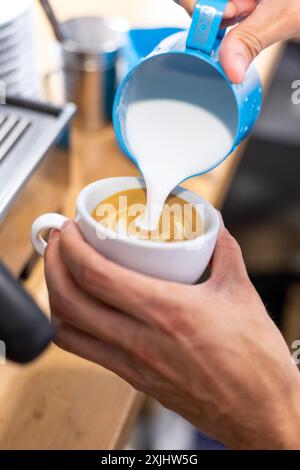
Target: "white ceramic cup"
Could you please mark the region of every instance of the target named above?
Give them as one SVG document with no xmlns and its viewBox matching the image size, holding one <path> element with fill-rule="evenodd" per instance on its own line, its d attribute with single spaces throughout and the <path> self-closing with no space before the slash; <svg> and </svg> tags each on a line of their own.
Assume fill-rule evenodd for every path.
<svg viewBox="0 0 300 470">
<path fill-rule="evenodd" d="M 117 238 L 114 234 L 94 220 L 91 213 L 99 203 L 117 192 L 132 189 L 144 188 L 145 184 L 143 178 L 129 177 L 103 179 L 91 184 L 82 190 L 77 199 L 77 212 L 76 221 L 85 240 L 97 251 L 109 259 L 121 265 L 133 270 L 150 276 L 177 282 L 192 284 L 199 280 L 207 267 L 212 256 L 217 239 L 220 225 L 218 213 L 208 202 L 198 195 L 181 187 L 177 188 L 172 192 L 194 206 L 198 212 L 201 206 L 201 216 L 204 220 L 204 233 L 193 240 L 172 242 L 168 243 L 145 240 Z M 33 223 L 31 235 L 32 244 L 39 255 L 44 255 L 47 244 L 41 235 L 42 230 L 55 229 L 60 230 L 67 219 L 60 214 L 44 214 Z"/>
</svg>

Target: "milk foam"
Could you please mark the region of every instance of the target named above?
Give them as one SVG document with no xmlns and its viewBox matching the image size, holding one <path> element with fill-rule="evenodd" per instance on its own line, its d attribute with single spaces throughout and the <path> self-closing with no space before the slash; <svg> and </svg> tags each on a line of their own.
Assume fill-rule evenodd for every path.
<svg viewBox="0 0 300 470">
<path fill-rule="evenodd" d="M 143 67 L 135 84 L 135 90 L 133 98 L 127 107 L 126 116 L 126 131 L 127 141 L 132 152 L 146 181 L 147 193 L 147 213 L 143 219 L 139 221 L 139 225 L 144 228 L 153 229 L 157 227 L 163 206 L 167 197 L 176 186 L 185 179 L 210 169 L 229 153 L 233 145 L 235 128 L 233 97 L 227 85 L 215 75 L 211 76 L 202 73 L 197 74 L 185 69 L 171 70 L 158 63 L 155 67 Z M 229 120 L 227 113 L 231 116 Z"/>
</svg>

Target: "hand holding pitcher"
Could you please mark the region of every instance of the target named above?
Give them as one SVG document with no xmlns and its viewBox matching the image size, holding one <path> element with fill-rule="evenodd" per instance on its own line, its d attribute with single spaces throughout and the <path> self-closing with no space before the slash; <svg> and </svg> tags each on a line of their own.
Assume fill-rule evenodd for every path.
<svg viewBox="0 0 300 470">
<path fill-rule="evenodd" d="M 231 30 L 223 41 L 220 51 L 220 61 L 229 79 L 234 83 L 241 83 L 244 79 L 246 71 L 253 60 L 262 50 L 279 41 L 285 40 L 299 34 L 300 30 L 300 12 L 298 0 L 289 0 L 285 1 L 279 0 L 230 0 L 227 5 L 224 14 L 224 19 L 223 24 L 225 27 L 241 23 Z M 183 6 L 190 14 L 194 11 L 195 0 L 174 0 L 179 4 Z"/>
</svg>

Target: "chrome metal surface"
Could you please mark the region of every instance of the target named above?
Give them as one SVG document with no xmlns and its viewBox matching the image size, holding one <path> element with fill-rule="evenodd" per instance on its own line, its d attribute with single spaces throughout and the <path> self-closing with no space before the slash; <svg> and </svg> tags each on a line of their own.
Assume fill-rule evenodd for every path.
<svg viewBox="0 0 300 470">
<path fill-rule="evenodd" d="M 9 152 L 13 147 L 19 140 L 26 130 L 28 130 L 31 124 L 31 120 L 15 115 L 3 114 L 2 116 L 0 111 L 0 162 Z"/>
<path fill-rule="evenodd" d="M 62 52 L 65 82 L 66 100 L 75 102 L 78 107 L 77 122 L 82 129 L 96 130 L 106 125 L 111 119 L 113 102 L 117 86 L 117 63 L 120 51 L 124 43 L 125 34 L 128 30 L 128 23 L 121 18 L 108 19 L 93 17 L 82 17 L 67 21 L 64 25 L 69 39 L 62 44 Z"/>
<path fill-rule="evenodd" d="M 74 105 L 69 104 L 63 109 L 55 108 L 39 103 L 29 103 L 23 100 L 12 100 L 13 104 L 0 105 L 0 258 L 11 270 L 15 275 L 19 275 L 33 253 L 30 241 L 30 228 L 34 218 L 44 212 L 58 211 L 61 207 L 64 193 L 68 187 L 69 175 L 69 150 L 59 145 L 55 145 L 75 111 Z"/>
<path fill-rule="evenodd" d="M 70 104 L 66 105 L 65 109 L 59 111 L 55 108 L 50 112 L 44 112 L 41 106 L 38 112 L 34 107 L 17 106 L 8 104 L 0 106 L 0 112 L 10 116 L 6 121 L 7 122 L 6 129 L 11 128 L 16 115 L 20 116 L 22 113 L 22 119 L 30 122 L 30 131 L 24 132 L 22 138 L 14 145 L 11 148 L 8 155 L 0 161 L 0 222 L 19 191 L 35 170 L 47 152 L 58 138 L 64 127 L 73 115 L 75 111 L 74 105 Z M 17 100 L 24 105 L 25 101 Z M 0 151 L 1 149 L 1 135 L 0 137 Z"/>
</svg>

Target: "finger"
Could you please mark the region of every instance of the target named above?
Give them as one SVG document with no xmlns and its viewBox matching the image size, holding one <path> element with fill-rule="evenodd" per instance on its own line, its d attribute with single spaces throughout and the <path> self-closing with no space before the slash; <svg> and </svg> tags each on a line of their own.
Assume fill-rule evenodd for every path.
<svg viewBox="0 0 300 470">
<path fill-rule="evenodd" d="M 255 8 L 257 3 L 256 0 L 232 0 L 227 3 L 226 8 L 224 14 L 224 19 L 231 19 L 235 17 L 241 16 L 243 14 L 249 14 Z M 185 8 L 189 14 L 192 14 L 194 10 L 196 4 L 196 0 L 173 0 L 178 4 Z M 202 3 L 205 4 L 205 2 Z"/>
<path fill-rule="evenodd" d="M 95 300 L 79 289 L 77 285 L 70 276 L 60 257 L 59 248 L 59 235 L 51 238 L 47 250 L 45 260 L 45 271 L 48 288 L 52 314 L 59 320 L 69 324 L 83 331 L 113 344 L 117 345 L 125 350 L 132 351 L 137 341 L 142 336 L 146 342 L 149 335 L 145 325 L 126 315 Z"/>
<path fill-rule="evenodd" d="M 211 265 L 211 276 L 210 281 L 219 283 L 235 281 L 241 281 L 248 278 L 247 272 L 240 247 L 238 243 L 225 227 L 223 223 L 222 224 Z"/>
<path fill-rule="evenodd" d="M 293 11 L 286 12 L 292 8 L 292 4 L 276 0 L 275 1 L 263 0 L 251 15 L 234 28 L 225 36 L 220 49 L 220 60 L 225 72 L 230 80 L 234 83 L 240 83 L 244 80 L 246 72 L 250 64 L 253 60 L 263 49 L 280 40 L 284 40 L 295 35 L 300 30 L 299 23 L 299 2 L 298 8 L 294 13 L 294 19 L 291 15 Z"/>
<path fill-rule="evenodd" d="M 238 18 L 242 16 L 246 16 L 253 12 L 259 2 L 258 0 L 231 0 L 227 5 L 226 10 L 225 8 L 224 18 L 227 19 L 234 18 Z"/>
<path fill-rule="evenodd" d="M 143 379 L 142 380 L 143 374 L 138 363 L 135 362 L 132 358 L 116 347 L 78 330 L 68 325 L 64 324 L 57 330 L 55 342 L 60 348 L 66 351 L 98 364 L 111 371 L 121 377 L 136 388 L 141 390 Z"/>
<path fill-rule="evenodd" d="M 132 271 L 118 265 L 106 259 L 85 242 L 78 229 L 75 223 L 69 222 L 62 229 L 60 241 L 60 253 L 69 271 L 77 283 L 85 292 L 109 305 L 140 318 L 152 311 L 156 302 L 162 302 L 166 291 L 165 287 L 166 281 L 158 280 Z"/>
<path fill-rule="evenodd" d="M 176 3 L 186 9 L 189 14 L 192 14 L 193 11 L 196 3 L 196 0 L 172 0 Z"/>
</svg>

